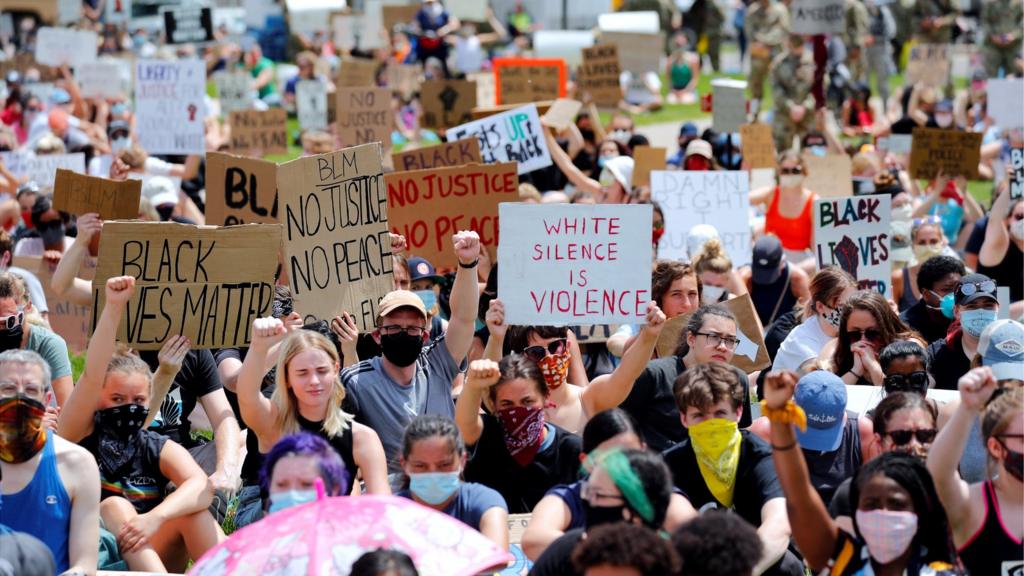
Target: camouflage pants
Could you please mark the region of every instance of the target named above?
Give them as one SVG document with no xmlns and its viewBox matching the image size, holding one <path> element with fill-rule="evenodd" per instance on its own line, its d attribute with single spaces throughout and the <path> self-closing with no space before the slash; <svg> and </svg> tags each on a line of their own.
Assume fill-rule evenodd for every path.
<svg viewBox="0 0 1024 576">
<path fill-rule="evenodd" d="M 1014 46 L 999 47 L 989 44 L 983 47 L 984 62 L 987 75 L 990 79 L 998 77 L 1001 68 L 1005 77 L 1012 74 L 1019 73 L 1018 66 L 1015 60 L 1021 57 L 1021 50 L 1022 46 L 1019 43 Z"/>
<path fill-rule="evenodd" d="M 776 108 L 774 112 L 772 129 L 776 150 L 780 153 L 793 147 L 793 136 L 803 136 L 814 127 L 814 109 L 808 109 L 802 121 L 798 123 L 792 121 L 786 108 Z"/>
<path fill-rule="evenodd" d="M 751 70 L 748 80 L 752 99 L 763 100 L 764 96 L 764 85 L 769 76 L 772 60 L 771 58 L 756 58 L 752 55 L 750 61 Z"/>
</svg>

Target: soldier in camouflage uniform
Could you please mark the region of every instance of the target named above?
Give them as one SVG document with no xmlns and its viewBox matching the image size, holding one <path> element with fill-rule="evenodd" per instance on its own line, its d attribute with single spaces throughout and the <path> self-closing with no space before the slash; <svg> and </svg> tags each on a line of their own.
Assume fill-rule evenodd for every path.
<svg viewBox="0 0 1024 576">
<path fill-rule="evenodd" d="M 864 50 L 866 39 L 869 35 L 869 15 L 866 7 L 861 0 L 845 0 L 846 4 L 845 25 L 845 30 L 841 37 L 847 50 L 847 66 L 850 71 L 852 79 L 857 82 L 867 82 L 867 69 L 866 56 Z"/>
<path fill-rule="evenodd" d="M 759 111 L 760 102 L 763 98 L 764 82 L 769 74 L 772 62 L 782 48 L 789 31 L 789 11 L 784 5 L 776 0 L 758 0 L 748 6 L 745 22 L 745 33 L 750 43 L 751 71 L 748 79 L 752 97 L 751 111 L 755 119 Z"/>
<path fill-rule="evenodd" d="M 913 36 L 919 43 L 947 44 L 952 41 L 952 27 L 957 15 L 951 4 L 950 0 L 916 0 L 912 14 Z"/>
<path fill-rule="evenodd" d="M 720 72 L 720 55 L 722 35 L 722 28 L 725 18 L 723 11 L 716 0 L 706 0 L 705 3 L 703 17 L 703 30 L 707 40 L 707 54 L 714 72 Z"/>
<path fill-rule="evenodd" d="M 773 133 L 777 150 L 780 152 L 791 149 L 794 135 L 804 136 L 814 125 L 815 118 L 814 101 L 812 91 L 815 69 L 813 53 L 805 47 L 803 36 L 791 35 L 788 40 L 787 50 L 776 58 L 772 64 L 772 93 L 774 104 Z"/>
<path fill-rule="evenodd" d="M 1024 27 L 1024 0 L 985 0 L 982 7 L 981 22 L 984 39 L 982 43 L 986 74 L 991 78 L 997 77 L 1001 67 L 1005 76 L 1022 74 L 1018 60 L 1022 58 L 1022 27 Z"/>
</svg>

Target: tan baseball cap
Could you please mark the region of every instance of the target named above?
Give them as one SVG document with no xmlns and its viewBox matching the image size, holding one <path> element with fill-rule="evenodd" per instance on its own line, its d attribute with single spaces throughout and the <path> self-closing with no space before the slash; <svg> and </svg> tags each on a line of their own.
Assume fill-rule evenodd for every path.
<svg viewBox="0 0 1024 576">
<path fill-rule="evenodd" d="M 413 292 L 406 290 L 396 290 L 386 294 L 379 302 L 379 311 L 378 318 L 384 317 L 400 308 L 407 307 L 413 308 L 425 318 L 427 317 L 423 302 L 421 298 Z"/>
</svg>

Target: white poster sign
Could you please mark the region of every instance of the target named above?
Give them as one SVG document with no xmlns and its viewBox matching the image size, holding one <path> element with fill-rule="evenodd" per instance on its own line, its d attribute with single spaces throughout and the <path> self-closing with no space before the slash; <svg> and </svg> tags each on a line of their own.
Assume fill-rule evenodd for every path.
<svg viewBox="0 0 1024 576">
<path fill-rule="evenodd" d="M 539 58 L 562 58 L 571 69 L 580 66 L 582 62 L 582 49 L 594 46 L 594 36 L 591 31 L 565 30 L 539 30 L 533 33 L 533 54 Z"/>
<path fill-rule="evenodd" d="M 654 11 L 638 11 L 636 12 L 617 12 L 601 14 L 598 18 L 598 26 L 601 31 L 616 32 L 628 32 L 633 33 L 656 34 L 661 30 L 658 12 Z"/>
<path fill-rule="evenodd" d="M 388 36 L 385 35 L 382 0 L 365 0 L 363 8 L 364 10 L 360 21 L 359 30 L 359 45 L 362 50 L 369 50 L 383 48 L 388 45 Z"/>
<path fill-rule="evenodd" d="M 98 35 L 93 31 L 64 28 L 43 27 L 38 30 L 35 49 L 35 60 L 41 64 L 56 66 L 67 65 L 73 67 L 96 60 L 98 47 Z"/>
<path fill-rule="evenodd" d="M 1004 78 L 1002 79 L 988 79 L 986 86 L 988 115 L 994 120 L 996 125 L 1004 130 L 1009 129 L 1024 127 L 1024 78 Z"/>
<path fill-rule="evenodd" d="M 792 33 L 804 35 L 833 34 L 842 34 L 845 30 L 845 0 L 792 0 L 790 7 Z"/>
<path fill-rule="evenodd" d="M 741 125 L 745 124 L 747 119 L 745 93 L 747 86 L 747 81 L 728 79 L 717 79 L 712 81 L 713 128 L 717 131 L 723 133 L 738 132 Z"/>
<path fill-rule="evenodd" d="M 891 223 L 891 197 L 886 195 L 861 196 L 816 200 L 814 208 L 815 253 L 819 269 L 832 265 L 838 265 L 856 278 L 860 289 L 874 290 L 888 297 L 892 298 L 890 247 Z"/>
<path fill-rule="evenodd" d="M 251 88 L 252 78 L 247 72 L 219 72 L 213 76 L 217 90 L 222 116 L 228 117 L 231 112 L 252 109 L 253 97 Z"/>
<path fill-rule="evenodd" d="M 3 162 L 5 167 L 18 179 L 24 178 L 30 181 L 34 181 L 42 187 L 52 187 L 54 183 L 57 169 L 67 169 L 81 174 L 85 174 L 85 157 L 84 153 L 44 155 L 37 156 L 29 150 L 20 150 L 9 152 L 0 152 L 0 158 Z"/>
<path fill-rule="evenodd" d="M 505 162 L 514 161 L 518 162 L 518 174 L 523 174 L 550 166 L 552 162 L 536 107 L 533 103 L 449 129 L 446 133 L 449 142 L 472 136 L 478 137 L 481 155 L 485 163 Z"/>
<path fill-rule="evenodd" d="M 131 95 L 131 74 L 127 64 L 123 61 L 117 60 L 99 60 L 95 62 L 83 64 L 75 68 L 74 75 L 79 84 L 82 96 L 88 98 L 114 98 Z"/>
<path fill-rule="evenodd" d="M 303 80 L 296 83 L 296 106 L 299 124 L 302 130 L 319 130 L 326 129 L 328 116 L 327 111 L 328 102 L 326 85 L 318 80 Z"/>
<path fill-rule="evenodd" d="M 205 150 L 204 102 L 206 74 L 205 62 L 198 60 L 164 61 L 157 60 L 139 60 L 136 64 L 136 126 L 140 145 L 150 154 L 203 154 Z"/>
<path fill-rule="evenodd" d="M 446 8 L 450 15 L 466 21 L 477 22 L 486 22 L 488 3 L 486 0 L 446 0 L 445 4 Z"/>
</svg>

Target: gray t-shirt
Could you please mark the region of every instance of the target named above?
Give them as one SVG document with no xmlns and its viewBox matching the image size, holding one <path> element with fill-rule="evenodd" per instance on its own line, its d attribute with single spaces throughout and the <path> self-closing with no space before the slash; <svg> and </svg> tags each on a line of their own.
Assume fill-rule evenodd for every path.
<svg viewBox="0 0 1024 576">
<path fill-rule="evenodd" d="M 405 429 L 415 416 L 430 414 L 454 418 L 454 403 L 451 396 L 452 383 L 459 370 L 442 337 L 433 341 L 424 348 L 416 362 L 416 372 L 410 385 L 403 385 L 394 381 L 384 370 L 380 356 L 365 360 L 342 371 L 341 380 L 347 391 L 347 396 L 357 421 L 375 430 L 383 445 L 388 461 L 389 472 L 401 471 L 398 461 Z"/>
<path fill-rule="evenodd" d="M 48 313 L 48 307 L 44 290 L 41 283 L 35 275 L 27 270 L 14 266 L 9 266 L 7 271 L 20 277 L 25 281 L 33 307 L 41 313 Z"/>
<path fill-rule="evenodd" d="M 51 370 L 51 378 L 55 379 L 72 374 L 70 362 L 66 343 L 61 336 L 45 328 L 34 325 L 30 328 L 25 349 L 35 351 L 46 360 Z"/>
</svg>

